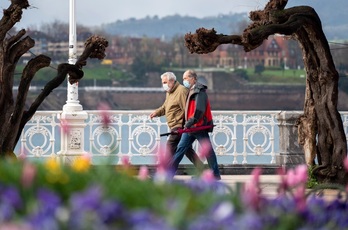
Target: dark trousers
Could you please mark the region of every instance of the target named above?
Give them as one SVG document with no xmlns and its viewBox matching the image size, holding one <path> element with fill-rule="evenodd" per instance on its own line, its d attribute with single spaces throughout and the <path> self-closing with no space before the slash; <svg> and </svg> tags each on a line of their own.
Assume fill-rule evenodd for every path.
<svg viewBox="0 0 348 230">
<path fill-rule="evenodd" d="M 193 151 L 192 144 L 187 150 L 185 153 L 186 157 L 194 164 L 197 169 L 203 169 L 204 165 L 194 150 Z M 177 149 L 178 143 L 180 142 L 181 136 L 182 135 L 170 135 L 167 141 L 167 150 L 171 155 L 173 157 Z M 174 128 L 172 131 L 175 130 Z"/>
<path fill-rule="evenodd" d="M 216 155 L 212 147 L 208 133 L 209 132 L 199 132 L 190 134 L 186 133 L 183 133 L 180 139 L 180 141 L 177 147 L 177 149 L 173 157 L 172 165 L 174 172 L 176 172 L 179 164 L 189 148 L 192 148 L 192 143 L 196 140 L 198 140 L 199 144 L 201 145 L 205 143 L 209 143 L 209 153 L 207 157 L 208 164 L 211 169 L 213 172 L 216 179 L 220 180 L 221 178 L 219 169 L 217 161 Z"/>
</svg>

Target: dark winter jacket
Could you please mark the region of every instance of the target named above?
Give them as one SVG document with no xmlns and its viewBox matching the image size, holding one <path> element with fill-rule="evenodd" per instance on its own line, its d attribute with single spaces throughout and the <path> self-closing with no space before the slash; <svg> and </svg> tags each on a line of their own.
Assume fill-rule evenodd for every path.
<svg viewBox="0 0 348 230">
<path fill-rule="evenodd" d="M 213 125 L 213 121 L 211 109 L 209 100 L 206 92 L 207 88 L 208 87 L 198 82 L 196 82 L 196 84 L 190 89 L 188 97 L 186 102 L 185 117 L 186 122 L 185 123 L 184 127 L 186 128 L 204 126 L 209 125 Z M 209 130 L 207 131 L 213 131 L 211 130 L 213 129 Z"/>
</svg>

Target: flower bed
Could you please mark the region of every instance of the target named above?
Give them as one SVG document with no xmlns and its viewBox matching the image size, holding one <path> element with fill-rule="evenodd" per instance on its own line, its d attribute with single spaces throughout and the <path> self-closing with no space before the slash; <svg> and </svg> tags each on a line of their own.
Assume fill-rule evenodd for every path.
<svg viewBox="0 0 348 230">
<path fill-rule="evenodd" d="M 307 174 L 307 166 L 301 166 L 286 173 L 280 173 L 279 195 L 272 198 L 264 196 L 260 187 L 259 175 L 263 172 L 259 169 L 254 169 L 252 180 L 242 184 L 238 184 L 234 190 L 221 182 L 214 180 L 210 171 L 205 171 L 195 179 L 184 181 L 171 180 L 164 168 L 160 168 L 154 177 L 150 178 L 147 174 L 146 168 L 139 169 L 139 174 L 125 161 L 123 166 L 91 166 L 88 157 L 80 157 L 70 165 L 61 165 L 54 159 L 50 159 L 43 163 L 35 163 L 25 160 L 0 162 L 0 229 L 51 229 L 139 229 L 143 230 L 150 229 L 181 229 L 192 230 L 239 229 L 348 229 L 348 213 L 347 200 L 340 197 L 329 201 L 313 193 L 306 192 Z"/>
</svg>

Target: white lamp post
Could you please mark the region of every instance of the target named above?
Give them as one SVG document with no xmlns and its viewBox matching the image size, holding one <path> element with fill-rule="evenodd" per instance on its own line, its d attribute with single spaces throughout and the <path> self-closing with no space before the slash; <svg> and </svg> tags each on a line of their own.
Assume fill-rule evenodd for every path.
<svg viewBox="0 0 348 230">
<path fill-rule="evenodd" d="M 67 80 L 67 99 L 66 103 L 63 107 L 63 111 L 59 118 L 60 118 L 61 122 L 61 151 L 57 153 L 62 157 L 62 162 L 70 162 L 77 156 L 81 155 L 85 153 L 84 148 L 84 129 L 86 125 L 85 121 L 88 117 L 88 115 L 83 109 L 79 102 L 78 97 L 78 83 L 71 84 Z M 77 59 L 77 47 L 75 11 L 75 0 L 70 0 L 69 13 L 69 58 L 68 60 L 69 64 L 75 64 Z"/>
<path fill-rule="evenodd" d="M 69 56 L 68 63 L 71 64 L 75 64 L 77 60 L 77 39 L 76 30 L 75 9 L 75 0 L 68 0 L 70 1 L 69 14 Z M 82 110 L 82 106 L 79 104 L 78 97 L 78 83 L 72 84 L 71 85 L 68 81 L 67 86 L 67 103 L 63 108 L 64 111 L 78 111 Z"/>
</svg>

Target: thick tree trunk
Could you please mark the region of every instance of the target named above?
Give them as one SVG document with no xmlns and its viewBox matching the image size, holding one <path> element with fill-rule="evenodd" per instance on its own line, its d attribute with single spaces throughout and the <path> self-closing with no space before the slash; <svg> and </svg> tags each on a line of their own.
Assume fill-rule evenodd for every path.
<svg viewBox="0 0 348 230">
<path fill-rule="evenodd" d="M 335 68 L 326 38 L 321 29 L 319 31 L 316 25 L 320 25 L 319 18 L 304 28 L 305 31 L 299 30 L 296 34 L 303 50 L 304 62 L 307 74 L 307 79 L 306 94 L 304 112 L 305 122 L 299 121 L 299 128 L 304 127 L 312 131 L 303 136 L 299 135 L 300 139 L 300 143 L 310 143 L 304 146 L 304 152 L 311 155 L 312 157 L 317 156 L 319 166 L 314 169 L 314 173 L 320 182 L 341 183 L 345 183 L 347 179 L 345 170 L 343 166 L 343 162 L 346 157 L 347 149 L 346 138 L 341 117 L 337 109 L 338 95 L 338 85 L 339 75 Z M 306 162 L 311 165 L 314 159 Z"/>
<path fill-rule="evenodd" d="M 337 109 L 338 93 L 338 81 L 339 77 L 332 58 L 327 40 L 323 32 L 320 19 L 313 8 L 306 6 L 295 7 L 284 9 L 288 0 L 270 0 L 264 10 L 256 11 L 250 13 L 250 18 L 253 22 L 244 31 L 242 35 L 230 35 L 216 34 L 215 29 L 209 30 L 203 28 L 197 29 L 195 34 L 186 34 L 185 39 L 187 48 L 193 53 L 208 53 L 213 51 L 221 44 L 237 44 L 243 46 L 246 52 L 250 51 L 260 46 L 265 39 L 269 36 L 277 33 L 286 35 L 298 41 L 302 49 L 305 68 L 307 73 L 306 92 L 304 114 L 298 119 L 299 142 L 304 148 L 306 161 L 308 165 L 313 165 L 316 158 L 318 165 L 314 170 L 314 174 L 321 183 L 327 182 L 334 183 L 346 184 L 348 179 L 347 174 L 342 163 L 347 156 L 347 145 L 341 117 Z"/>
</svg>

